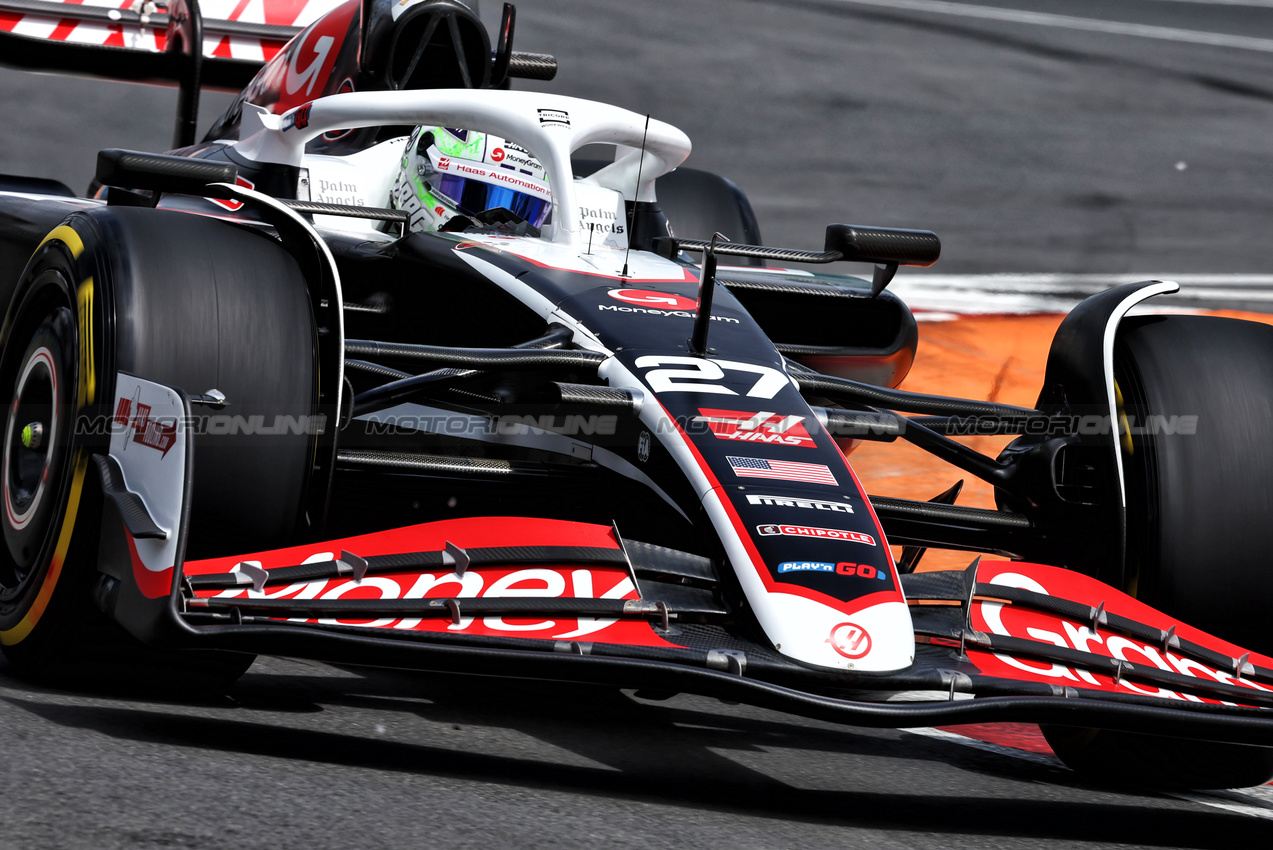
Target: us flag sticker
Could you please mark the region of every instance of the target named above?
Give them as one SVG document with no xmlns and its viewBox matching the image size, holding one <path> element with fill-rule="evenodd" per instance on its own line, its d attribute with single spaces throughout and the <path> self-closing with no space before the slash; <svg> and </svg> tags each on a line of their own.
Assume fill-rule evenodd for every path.
<svg viewBox="0 0 1273 850">
<path fill-rule="evenodd" d="M 727 456 L 727 461 L 736 475 L 741 478 L 759 478 L 823 484 L 834 486 L 839 484 L 827 465 L 819 464 Z"/>
</svg>

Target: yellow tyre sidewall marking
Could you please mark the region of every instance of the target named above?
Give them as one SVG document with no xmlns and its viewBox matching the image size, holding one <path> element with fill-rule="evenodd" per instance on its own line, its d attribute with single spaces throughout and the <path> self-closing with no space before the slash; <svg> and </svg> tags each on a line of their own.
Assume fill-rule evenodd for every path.
<svg viewBox="0 0 1273 850">
<path fill-rule="evenodd" d="M 28 636 L 48 606 L 70 547 L 88 465 L 88 453 L 82 449 L 77 451 L 75 470 L 67 505 L 54 554 L 47 573 L 36 597 L 23 619 L 12 629 L 0 631 L 0 645 L 15 645 Z"/>
<path fill-rule="evenodd" d="M 68 225 L 60 225 L 47 235 L 37 247 L 36 252 L 49 242 L 55 240 L 63 242 L 70 250 L 73 258 L 78 260 L 84 250 L 84 243 L 77 233 Z"/>
<path fill-rule="evenodd" d="M 77 292 L 79 327 L 79 369 L 78 406 L 81 410 L 95 401 L 95 375 L 93 325 L 94 280 L 91 276 L 80 283 Z"/>
<path fill-rule="evenodd" d="M 1126 414 L 1123 396 L 1119 384 L 1115 381 L 1114 388 L 1116 407 L 1118 419 L 1118 432 L 1121 446 L 1128 456 L 1135 454 L 1129 422 Z"/>
<path fill-rule="evenodd" d="M 47 608 L 61 573 L 72 539 L 87 470 L 89 457 L 87 451 L 78 448 L 75 455 L 75 467 L 67 503 L 52 560 L 35 599 L 21 621 L 11 629 L 0 631 L 0 644 L 9 646 L 17 644 L 28 636 Z M 77 301 L 80 313 L 80 383 L 77 402 L 80 407 L 93 402 L 95 395 L 95 370 L 91 332 L 93 297 L 93 278 L 84 279 L 77 289 Z M 36 251 L 52 240 L 60 241 L 68 247 L 74 259 L 78 259 L 84 251 L 83 241 L 71 227 L 63 225 L 54 229 L 37 247 Z"/>
</svg>

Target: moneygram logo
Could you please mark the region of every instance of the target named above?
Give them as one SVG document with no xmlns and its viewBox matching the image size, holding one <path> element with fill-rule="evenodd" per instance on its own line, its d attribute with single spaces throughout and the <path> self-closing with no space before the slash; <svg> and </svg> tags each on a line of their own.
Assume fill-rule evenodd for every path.
<svg viewBox="0 0 1273 850">
<path fill-rule="evenodd" d="M 698 303 L 693 299 L 674 294 L 642 289 L 619 289 L 606 292 L 610 297 L 623 302 L 636 305 L 656 307 L 667 310 L 676 310 L 695 311 Z"/>
<path fill-rule="evenodd" d="M 700 409 L 700 416 L 695 418 L 693 422 L 705 424 L 717 438 L 739 441 L 806 447 L 814 447 L 815 443 L 802 423 L 805 417 L 792 415 L 785 416 L 771 412 L 753 413 L 719 409 Z"/>
<path fill-rule="evenodd" d="M 758 533 L 762 536 L 770 536 L 779 535 L 805 537 L 854 542 L 874 546 L 876 541 L 871 535 L 855 531 L 798 526 L 792 525 L 764 524 L 756 526 Z"/>
</svg>

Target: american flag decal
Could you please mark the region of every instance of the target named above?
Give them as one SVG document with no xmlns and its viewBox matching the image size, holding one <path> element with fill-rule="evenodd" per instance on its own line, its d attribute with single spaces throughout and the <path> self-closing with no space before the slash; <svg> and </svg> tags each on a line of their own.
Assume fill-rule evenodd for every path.
<svg viewBox="0 0 1273 850">
<path fill-rule="evenodd" d="M 743 478 L 761 478 L 824 484 L 834 486 L 839 484 L 827 465 L 819 464 L 727 456 L 727 460 L 736 475 Z"/>
</svg>

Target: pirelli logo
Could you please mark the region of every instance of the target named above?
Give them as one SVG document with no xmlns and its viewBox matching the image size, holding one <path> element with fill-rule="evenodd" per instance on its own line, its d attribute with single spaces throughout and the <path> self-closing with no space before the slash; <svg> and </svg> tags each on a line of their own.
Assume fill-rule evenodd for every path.
<svg viewBox="0 0 1273 850">
<path fill-rule="evenodd" d="M 846 502 L 795 498 L 785 496 L 767 495 L 747 495 L 748 504 L 761 506 L 798 508 L 802 509 L 834 512 L 850 514 L 854 513 L 852 506 Z"/>
</svg>

